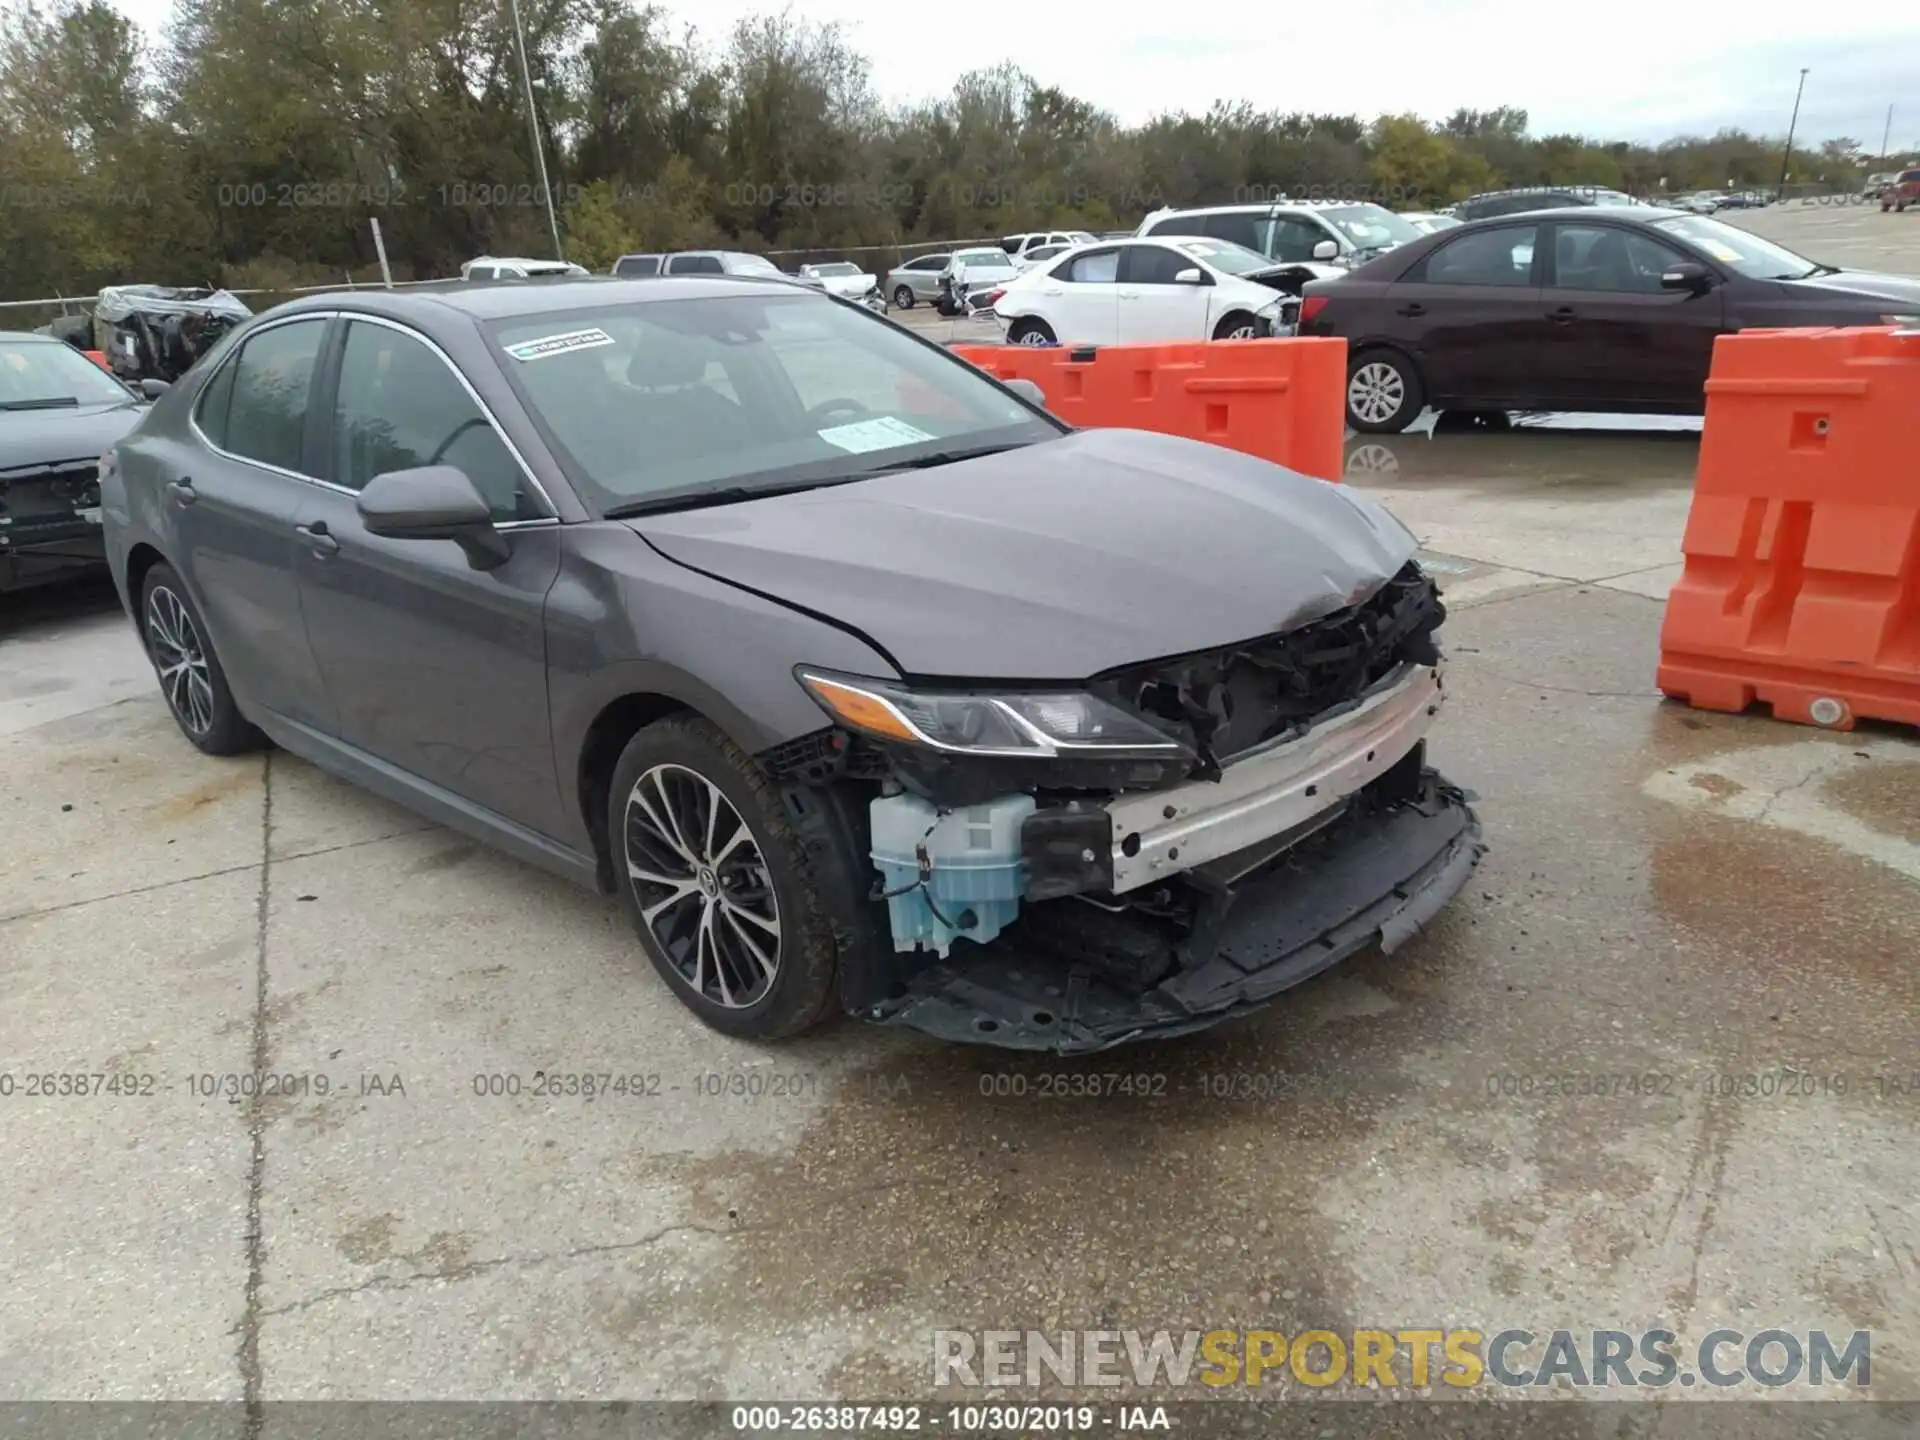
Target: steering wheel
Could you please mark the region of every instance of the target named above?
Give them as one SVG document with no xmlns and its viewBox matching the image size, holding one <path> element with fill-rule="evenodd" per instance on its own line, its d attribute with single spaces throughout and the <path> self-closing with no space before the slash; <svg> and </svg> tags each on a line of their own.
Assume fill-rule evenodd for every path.
<svg viewBox="0 0 1920 1440">
<path fill-rule="evenodd" d="M 821 402 L 809 408 L 805 413 L 807 418 L 812 421 L 822 421 L 836 413 L 842 413 L 854 418 L 870 416 L 875 413 L 862 402 L 846 397 L 838 397 Z"/>
<path fill-rule="evenodd" d="M 476 427 L 485 427 L 488 423 L 484 417 L 474 416 L 457 426 L 433 453 L 427 462 L 428 465 L 437 465 L 460 437 L 469 430 Z"/>
</svg>

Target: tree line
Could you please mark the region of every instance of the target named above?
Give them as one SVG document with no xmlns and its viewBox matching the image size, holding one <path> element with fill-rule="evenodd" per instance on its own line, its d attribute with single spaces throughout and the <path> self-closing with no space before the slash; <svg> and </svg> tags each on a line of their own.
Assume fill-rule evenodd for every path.
<svg viewBox="0 0 1920 1440">
<path fill-rule="evenodd" d="M 1129 229 L 1150 208 L 1281 196 L 1372 199 L 1401 210 L 1436 208 L 1483 189 L 1550 184 L 1602 185 L 1641 195 L 1779 184 L 1784 161 L 1796 180 L 1853 190 L 1876 159 L 1844 137 L 1784 156 L 1778 140 L 1731 130 L 1648 145 L 1531 132 L 1524 109 L 1460 110 L 1441 120 L 1291 112 L 1228 102 L 1131 126 L 1006 64 L 966 74 L 937 102 L 887 105 L 842 30 L 781 12 L 744 20 L 716 44 L 626 0 L 523 0 L 526 79 L 507 0 L 180 0 L 154 45 L 105 0 L 34 0 L 0 19 L 0 300 L 91 293 L 104 284 L 136 281 L 278 288 L 378 275 L 370 218 L 378 218 L 396 280 L 448 275 L 476 254 L 554 254 L 603 270 L 622 251 L 716 246 L 829 254 L 1059 227 Z M 529 81 L 539 138 L 528 123 Z"/>
</svg>

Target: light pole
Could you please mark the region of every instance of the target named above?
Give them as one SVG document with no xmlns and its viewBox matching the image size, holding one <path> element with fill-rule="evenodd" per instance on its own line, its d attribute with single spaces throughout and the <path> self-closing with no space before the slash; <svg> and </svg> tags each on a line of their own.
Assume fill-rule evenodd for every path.
<svg viewBox="0 0 1920 1440">
<path fill-rule="evenodd" d="M 1777 199 L 1784 199 L 1784 190 L 1790 169 L 1791 152 L 1794 133 L 1797 126 L 1797 116 L 1806 77 L 1809 72 L 1808 68 L 1802 68 L 1793 109 L 1783 162 L 1783 167 Z"/>
<path fill-rule="evenodd" d="M 1888 150 L 1894 106 L 1890 104 L 1887 111 L 1885 126 L 1883 130 L 1883 141 L 1881 155 L 1883 166 L 1886 162 L 1888 157 Z"/>
<path fill-rule="evenodd" d="M 556 259 L 564 260 L 550 186 L 530 75 L 525 37 L 520 14 L 518 0 L 512 0 L 511 8 L 526 99 L 530 132 L 549 221 Z"/>
</svg>

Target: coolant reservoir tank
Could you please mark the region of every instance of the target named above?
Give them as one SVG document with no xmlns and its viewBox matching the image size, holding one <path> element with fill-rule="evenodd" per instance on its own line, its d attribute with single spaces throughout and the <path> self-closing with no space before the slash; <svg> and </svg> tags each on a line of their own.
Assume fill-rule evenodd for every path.
<svg viewBox="0 0 1920 1440">
<path fill-rule="evenodd" d="M 992 939 L 1017 916 L 1026 881 L 1022 852 L 1022 826 L 1037 804 L 1029 795 L 1007 795 L 983 804 L 943 812 L 920 797 L 900 794 L 871 801 L 872 859 L 889 894 L 889 915 L 896 952 L 931 949 L 944 958 L 958 936 L 984 943 Z M 924 848 L 931 869 L 922 884 L 919 848 Z"/>
</svg>

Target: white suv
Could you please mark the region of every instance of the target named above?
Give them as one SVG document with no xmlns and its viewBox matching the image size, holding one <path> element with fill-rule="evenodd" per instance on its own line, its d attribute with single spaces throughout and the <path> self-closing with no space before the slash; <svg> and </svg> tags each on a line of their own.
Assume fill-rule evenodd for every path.
<svg viewBox="0 0 1920 1440">
<path fill-rule="evenodd" d="M 1333 275 L 1397 245 L 1422 238 L 1420 230 L 1390 210 L 1370 202 L 1287 202 L 1247 204 L 1161 211 L 1148 215 L 1136 232 L 1136 237 L 1185 235 L 1227 240 L 1262 254 L 1279 263 L 1334 266 L 1326 274 Z"/>
<path fill-rule="evenodd" d="M 500 257 L 482 256 L 466 262 L 461 268 L 461 279 L 466 280 L 518 279 L 552 276 L 584 276 L 590 273 L 585 268 L 570 262 L 519 257 Z"/>
</svg>

